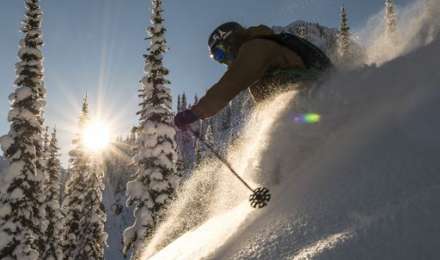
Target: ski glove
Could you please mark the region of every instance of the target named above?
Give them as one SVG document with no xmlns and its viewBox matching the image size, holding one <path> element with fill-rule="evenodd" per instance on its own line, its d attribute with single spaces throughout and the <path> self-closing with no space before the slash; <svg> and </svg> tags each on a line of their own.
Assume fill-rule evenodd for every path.
<svg viewBox="0 0 440 260">
<path fill-rule="evenodd" d="M 198 120 L 199 120 L 199 118 L 194 112 L 189 109 L 188 109 L 181 112 L 177 113 L 174 119 L 174 122 L 177 127 L 182 130 L 185 130 L 187 126 L 188 125 Z"/>
</svg>

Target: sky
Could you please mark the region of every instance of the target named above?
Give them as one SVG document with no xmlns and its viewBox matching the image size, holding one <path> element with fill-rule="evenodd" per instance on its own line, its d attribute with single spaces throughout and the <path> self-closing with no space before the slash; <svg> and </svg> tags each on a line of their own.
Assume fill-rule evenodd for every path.
<svg viewBox="0 0 440 260">
<path fill-rule="evenodd" d="M 151 0 L 77 0 L 73 1 L 41 0 L 41 4 L 44 14 L 43 21 L 45 69 L 45 85 L 48 91 L 46 113 L 46 124 L 51 127 L 57 127 L 64 163 L 77 122 L 82 98 L 87 92 L 91 114 L 110 122 L 113 134 L 126 134 L 131 127 L 136 124 L 138 105 L 137 89 L 143 74 L 144 61 L 142 56 L 148 46 L 145 29 L 149 24 Z M 246 26 L 261 24 L 272 25 L 286 25 L 298 19 L 315 22 L 331 27 L 337 27 L 339 22 L 339 9 L 343 3 L 348 11 L 350 27 L 355 31 L 363 26 L 371 16 L 383 9 L 383 0 L 347 0 L 343 1 L 325 0 L 274 0 L 270 1 L 252 0 L 230 0 L 212 1 L 200 0 L 170 1 L 164 0 L 164 15 L 169 52 L 165 56 L 165 65 L 170 71 L 170 78 L 174 104 L 178 94 L 185 92 L 192 102 L 194 95 L 202 96 L 208 88 L 218 80 L 226 68 L 211 60 L 208 55 L 207 39 L 214 28 L 226 21 L 237 21 Z M 19 30 L 20 23 L 24 15 L 24 1 L 16 0 L 2 0 L 0 11 L 0 135 L 6 134 L 9 128 L 7 117 L 9 108 L 8 95 L 13 91 L 17 58 L 18 42 L 22 36 Z M 416 0 L 394 0 L 399 7 Z"/>
</svg>

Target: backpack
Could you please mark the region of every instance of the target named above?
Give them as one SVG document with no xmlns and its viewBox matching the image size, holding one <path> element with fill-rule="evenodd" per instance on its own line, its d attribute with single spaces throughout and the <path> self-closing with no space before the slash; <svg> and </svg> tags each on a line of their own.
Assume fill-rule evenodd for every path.
<svg viewBox="0 0 440 260">
<path fill-rule="evenodd" d="M 323 71 L 333 67 L 332 63 L 325 53 L 315 45 L 308 41 L 292 34 L 283 32 L 283 33 L 260 37 L 255 37 L 259 39 L 264 39 L 274 41 L 279 44 L 291 50 L 301 57 L 307 69 L 314 69 L 319 71 Z"/>
</svg>

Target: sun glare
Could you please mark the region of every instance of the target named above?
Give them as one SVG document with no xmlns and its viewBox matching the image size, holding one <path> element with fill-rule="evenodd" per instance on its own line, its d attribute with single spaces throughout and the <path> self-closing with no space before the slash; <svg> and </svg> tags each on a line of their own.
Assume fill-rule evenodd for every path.
<svg viewBox="0 0 440 260">
<path fill-rule="evenodd" d="M 109 127 L 105 124 L 103 122 L 97 121 L 92 121 L 85 127 L 82 138 L 83 142 L 83 145 L 88 149 L 94 152 L 98 152 L 104 150 L 110 143 L 110 134 Z"/>
</svg>

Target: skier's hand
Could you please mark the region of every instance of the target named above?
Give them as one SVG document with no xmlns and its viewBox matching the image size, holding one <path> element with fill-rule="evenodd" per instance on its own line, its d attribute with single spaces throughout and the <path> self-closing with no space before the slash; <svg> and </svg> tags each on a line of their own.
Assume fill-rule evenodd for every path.
<svg viewBox="0 0 440 260">
<path fill-rule="evenodd" d="M 199 118 L 199 117 L 193 112 L 189 109 L 188 109 L 181 112 L 177 113 L 174 119 L 174 122 L 177 127 L 182 130 L 185 130 L 188 125 L 200 119 Z"/>
</svg>

